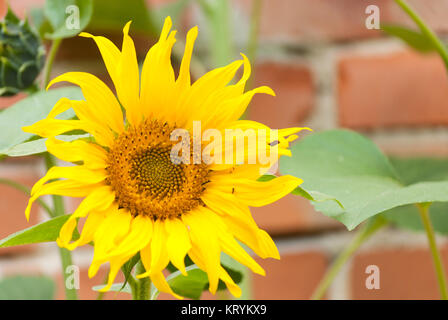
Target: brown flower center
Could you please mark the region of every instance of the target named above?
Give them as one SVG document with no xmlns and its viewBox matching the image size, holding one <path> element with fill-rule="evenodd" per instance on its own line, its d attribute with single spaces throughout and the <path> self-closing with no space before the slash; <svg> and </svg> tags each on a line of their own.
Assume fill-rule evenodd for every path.
<svg viewBox="0 0 448 320">
<path fill-rule="evenodd" d="M 127 208 L 133 216 L 142 215 L 150 216 L 154 220 L 178 217 L 203 204 L 200 197 L 208 180 L 208 167 L 203 164 L 193 164 L 193 157 L 190 153 L 190 164 L 176 164 L 171 161 L 170 154 L 172 147 L 179 142 L 170 140 L 170 133 L 176 128 L 167 124 L 147 120 L 137 127 L 131 127 L 125 132 L 118 136 L 115 143 L 111 148 L 108 155 L 107 182 L 113 189 L 116 195 L 116 200 L 121 208 Z"/>
</svg>

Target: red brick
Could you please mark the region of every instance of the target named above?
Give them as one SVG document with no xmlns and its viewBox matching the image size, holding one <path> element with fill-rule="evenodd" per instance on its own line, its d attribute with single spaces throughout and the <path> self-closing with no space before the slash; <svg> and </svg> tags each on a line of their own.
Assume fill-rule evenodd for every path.
<svg viewBox="0 0 448 320">
<path fill-rule="evenodd" d="M 0 0 L 0 19 L 4 17 L 6 13 L 7 9 L 7 5 L 5 0 Z"/>
<path fill-rule="evenodd" d="M 327 264 L 327 260 L 325 256 L 318 252 L 308 252 L 304 253 L 295 253 L 281 254 L 281 260 L 276 260 L 270 259 L 264 260 L 256 258 L 258 263 L 265 269 L 266 273 L 265 277 L 257 275 L 253 275 L 254 295 L 255 299 L 291 300 L 294 299 L 309 299 L 315 288 L 318 284 L 326 269 Z"/>
<path fill-rule="evenodd" d="M 440 299 L 439 293 L 430 251 L 422 249 L 393 249 L 359 254 L 354 258 L 351 274 L 352 299 L 398 299 L 402 300 L 409 299 Z M 366 289 L 365 282 L 368 276 L 365 272 L 367 266 L 374 265 L 379 266 L 380 276 L 380 289 Z M 446 268 L 448 265 L 448 248 L 444 246 L 443 253 L 443 259 Z"/>
<path fill-rule="evenodd" d="M 45 0 L 12 0 L 8 1 L 9 5 L 11 8 L 19 17 L 24 18 L 28 13 L 31 9 L 36 8 L 43 7 L 45 2 Z M 2 9 L 5 5 L 5 0 L 0 0 L 0 3 L 3 2 L 3 4 L 0 4 L 0 16 L 1 18 L 3 12 Z"/>
<path fill-rule="evenodd" d="M 21 192 L 11 187 L 10 187 L 0 183 L 0 202 L 2 205 L 0 209 L 0 240 L 11 234 L 21 230 L 32 226 L 38 222 L 38 204 L 36 203 L 33 208 L 31 213 L 30 222 L 26 222 L 25 211 L 29 198 Z M 29 187 L 31 187 L 39 178 L 34 171 L 23 166 L 23 168 L 11 170 L 10 172 L 5 172 L 6 168 L 2 168 L 1 177 L 9 179 L 23 184 Z M 33 247 L 31 246 L 15 246 L 17 247 L 0 248 L 0 255 L 28 251 Z"/>
<path fill-rule="evenodd" d="M 255 67 L 255 86 L 265 85 L 270 87 L 276 92 L 276 97 L 269 96 L 264 94 L 259 94 L 255 96 L 249 108 L 249 114 L 251 119 L 261 122 L 273 128 L 281 128 L 291 126 L 295 126 L 305 119 L 312 109 L 314 101 L 314 87 L 311 72 L 304 66 L 286 63 L 266 62 Z"/>
<path fill-rule="evenodd" d="M 260 31 L 260 36 L 262 40 L 317 41 L 342 41 L 359 38 L 376 37 L 382 34 L 376 30 L 370 30 L 365 27 L 365 21 L 367 17 L 365 10 L 368 5 L 377 5 L 380 10 L 380 22 L 414 25 L 393 0 L 373 0 L 369 1 L 351 0 L 322 0 L 318 1 L 312 0 L 264 0 L 262 9 Z M 448 32 L 448 25 L 445 14 L 448 9 L 447 1 L 441 0 L 422 1 L 414 0 L 410 1 L 422 17 L 429 22 L 430 26 L 440 31 Z M 233 0 L 249 15 L 252 0 Z"/>
<path fill-rule="evenodd" d="M 338 81 L 339 125 L 356 129 L 400 126 L 420 126 L 443 125 L 448 124 L 448 81 L 446 71 L 440 58 L 436 55 L 422 55 L 412 52 L 401 52 L 380 56 L 346 56 L 339 62 Z"/>
</svg>

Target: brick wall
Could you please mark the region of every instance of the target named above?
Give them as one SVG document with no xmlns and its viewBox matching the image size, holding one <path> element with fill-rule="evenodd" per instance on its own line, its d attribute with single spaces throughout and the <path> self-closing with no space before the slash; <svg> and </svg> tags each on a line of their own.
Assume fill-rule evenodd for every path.
<svg viewBox="0 0 448 320">
<path fill-rule="evenodd" d="M 443 65 L 437 55 L 421 55 L 410 50 L 398 40 L 389 38 L 374 30 L 365 28 L 365 8 L 372 4 L 380 6 L 381 20 L 406 25 L 413 25 L 391 0 L 263 0 L 260 33 L 260 49 L 255 70 L 255 84 L 270 85 L 276 92 L 278 97 L 258 97 L 253 100 L 249 117 L 275 127 L 302 125 L 310 126 L 316 131 L 342 127 L 352 128 L 370 136 L 387 154 L 439 156 L 448 154 L 448 79 Z M 293 196 L 289 196 L 274 204 L 253 210 L 256 221 L 274 236 L 283 258 L 279 261 L 259 261 L 268 273 L 266 277 L 253 276 L 253 298 L 268 299 L 308 299 L 332 259 L 354 236 L 337 223 L 315 211 L 307 201 Z M 437 287 L 424 235 L 402 231 L 386 229 L 368 241 L 342 271 L 327 294 L 328 299 L 423 299 L 438 298 Z M 52 244 L 0 251 L 0 275 L 22 272 L 52 274 L 62 284 L 59 275 L 57 249 Z M 94 46 L 86 40 L 75 39 L 65 42 L 54 71 L 55 75 L 74 68 L 95 73 L 110 83 Z M 25 197 L 4 187 L 0 187 L 1 217 L 0 236 L 14 232 L 26 225 L 23 215 Z M 440 35 L 448 34 L 448 2 L 444 0 L 410 0 L 410 2 Z M 3 161 L 0 165 L 0 174 L 31 185 L 43 172 L 43 164 L 36 158 Z M 90 280 L 84 275 L 92 253 L 88 248 L 75 251 L 75 261 L 83 270 L 81 280 L 81 297 L 94 298 L 89 287 L 102 281 L 102 275 Z M 247 34 L 251 0 L 232 0 L 232 12 L 235 23 L 234 35 Z M 374 264 L 381 268 L 381 289 L 369 290 L 365 288 L 366 266 Z M 188 10 L 187 24 L 200 24 L 200 35 L 206 33 L 203 20 L 197 10 Z M 44 1 L 15 0 L 10 4 L 24 14 L 31 4 L 36 5 Z M 149 39 L 141 36 L 138 41 L 140 56 L 146 50 Z M 444 248 L 443 253 L 448 266 L 448 245 L 445 238 L 441 237 L 437 239 Z M 5 108 L 16 100 L 0 98 L 0 108 Z M 238 38 L 237 46 L 240 51 L 245 51 L 244 43 Z M 168 1 L 153 0 L 148 2 L 156 6 Z M 5 6 L 0 0 L 0 14 Z M 119 44 L 119 34 L 114 37 Z M 109 293 L 108 298 L 118 298 Z"/>
</svg>

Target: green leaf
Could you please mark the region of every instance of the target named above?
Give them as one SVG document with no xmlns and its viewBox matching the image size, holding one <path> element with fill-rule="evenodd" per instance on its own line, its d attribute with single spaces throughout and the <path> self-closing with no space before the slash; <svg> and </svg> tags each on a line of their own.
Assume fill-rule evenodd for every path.
<svg viewBox="0 0 448 320">
<path fill-rule="evenodd" d="M 134 267 L 140 260 L 140 253 L 137 253 L 123 265 L 121 269 L 125 277 L 125 281 L 121 289 L 124 289 L 127 284 L 128 284 L 129 278 Z"/>
<path fill-rule="evenodd" d="M 229 256 L 225 253 L 221 253 L 221 264 L 224 269 L 229 273 L 229 275 L 236 284 L 239 284 L 243 279 L 243 275 L 245 267 Z M 175 267 L 170 262 L 167 267 L 167 270 L 173 273 L 179 270 Z M 185 266 L 190 266 L 195 264 L 193 262 L 188 255 L 185 258 Z M 218 286 L 218 290 L 227 290 L 225 283 L 220 280 Z"/>
<path fill-rule="evenodd" d="M 55 293 L 55 284 L 52 279 L 47 277 L 27 276 L 13 276 L 15 277 L 10 277 L 0 280 L 0 300 L 50 300 L 54 299 Z"/>
<path fill-rule="evenodd" d="M 68 219 L 71 215 L 62 215 L 20 231 L 10 235 L 4 239 L 0 240 L 0 248 L 22 245 L 37 243 L 57 241 L 56 240 L 59 235 L 59 232 L 62 226 Z M 79 235 L 75 228 L 73 240 L 79 239 Z"/>
<path fill-rule="evenodd" d="M 111 289 L 110 287 L 109 291 L 114 292 L 122 292 L 132 294 L 132 290 L 129 284 L 130 283 L 114 283 L 116 284 L 112 284 Z M 97 291 L 98 291 L 107 286 L 105 285 L 100 285 L 92 287 L 92 290 Z"/>
<path fill-rule="evenodd" d="M 35 28 L 39 35 L 42 40 L 46 34 L 52 32 L 52 27 L 50 23 L 46 17 L 43 8 L 31 8 L 29 12 L 31 19 L 33 28 Z"/>
<path fill-rule="evenodd" d="M 316 202 L 333 201 L 334 201 L 342 208 L 343 208 L 342 204 L 335 198 L 331 196 L 315 191 L 307 191 L 301 187 L 299 186 L 292 191 L 291 194 L 297 195 L 307 199 L 308 200 Z M 263 182 L 272 180 L 273 179 L 277 177 L 273 175 L 263 175 L 257 180 Z"/>
<path fill-rule="evenodd" d="M 343 208 L 330 201 L 314 203 L 316 209 L 331 217 L 340 221 L 350 230 L 370 217 L 394 208 L 410 204 L 430 202 L 443 202 L 448 201 L 448 181 L 415 181 L 409 185 L 402 181 L 385 155 L 369 140 L 354 132 L 343 130 L 332 130 L 308 136 L 292 147 L 293 157 L 282 159 L 280 165 L 280 169 L 283 174 L 292 174 L 305 180 L 302 186 L 305 190 L 313 190 L 330 195 L 339 200 Z"/>
<path fill-rule="evenodd" d="M 75 100 L 82 100 L 83 96 L 81 90 L 76 87 L 65 87 L 46 91 L 42 91 L 29 96 L 21 100 L 10 107 L 0 112 L 0 144 L 0 154 L 6 154 L 12 148 L 32 138 L 35 135 L 23 131 L 22 127 L 31 125 L 40 120 L 44 119 L 49 113 L 55 104 L 60 98 L 65 97 Z M 57 117 L 63 119 L 69 119 L 74 117 L 74 112 L 70 109 Z"/>
<path fill-rule="evenodd" d="M 26 156 L 46 152 L 47 149 L 45 143 L 48 138 L 41 138 L 43 139 L 38 139 L 22 143 L 5 150 L 0 151 L 0 155 L 4 155 L 12 157 Z M 63 141 L 73 141 L 81 138 L 85 138 L 91 136 L 87 134 L 82 135 L 65 135 L 57 136 L 56 138 Z"/>
<path fill-rule="evenodd" d="M 45 37 L 49 39 L 59 39 L 71 37 L 76 35 L 86 28 L 89 23 L 93 13 L 93 0 L 46 0 L 44 10 L 45 15 L 54 30 L 52 33 L 46 33 Z"/>
<path fill-rule="evenodd" d="M 164 21 L 167 16 L 170 16 L 174 24 L 180 20 L 179 17 L 186 8 L 191 2 L 193 0 L 179 0 L 173 2 L 158 6 L 157 8 L 153 8 L 149 11 L 152 18 L 158 29 L 161 30 L 163 26 Z"/>
<path fill-rule="evenodd" d="M 390 25 L 383 25 L 381 28 L 383 31 L 392 36 L 394 36 L 400 39 L 414 49 L 421 52 L 430 52 L 436 50 L 431 40 L 420 32 L 404 27 L 400 26 Z"/>
<path fill-rule="evenodd" d="M 421 181 L 439 181 L 448 180 L 448 158 L 400 158 L 392 157 L 390 159 L 402 181 L 407 185 Z M 382 216 L 396 226 L 414 231 L 421 232 L 425 231 L 418 211 L 416 207 L 411 205 L 391 209 L 383 213 Z M 433 203 L 429 210 L 432 223 L 435 231 L 441 234 L 448 234 L 448 203 Z"/>
<path fill-rule="evenodd" d="M 154 35 L 156 35 L 156 30 L 152 24 L 146 3 L 144 0 L 136 0 L 128 1 L 124 6 L 124 3 L 119 1 L 101 0 L 93 0 L 94 5 L 93 16 L 90 24 L 89 25 L 89 29 L 105 30 L 122 30 L 124 26 L 128 21 L 132 20 L 132 30 Z"/>
<path fill-rule="evenodd" d="M 166 279 L 168 283 L 174 292 L 184 297 L 195 299 L 199 299 L 203 291 L 207 288 L 208 284 L 208 278 L 206 273 L 200 269 L 196 265 L 192 265 L 187 267 L 186 266 L 187 276 L 182 275 L 181 271 L 177 271 L 169 275 Z M 151 300 L 156 300 L 160 292 L 158 290 L 153 284 L 151 287 Z"/>
</svg>

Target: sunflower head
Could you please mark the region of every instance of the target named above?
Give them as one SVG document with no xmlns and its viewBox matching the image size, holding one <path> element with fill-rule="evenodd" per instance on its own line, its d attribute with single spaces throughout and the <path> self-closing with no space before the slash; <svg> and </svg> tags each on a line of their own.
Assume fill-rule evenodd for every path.
<svg viewBox="0 0 448 320">
<path fill-rule="evenodd" d="M 301 183 L 300 179 L 290 176 L 281 176 L 267 182 L 258 181 L 259 177 L 271 167 L 272 161 L 267 162 L 256 156 L 262 151 L 276 158 L 290 154 L 289 143 L 297 138 L 295 134 L 303 128 L 289 128 L 275 131 L 257 122 L 239 119 L 256 93 L 274 94 L 269 87 L 261 87 L 245 92 L 245 85 L 250 75 L 250 65 L 247 57 L 208 72 L 192 83 L 190 79 L 189 65 L 197 32 L 196 26 L 187 33 L 185 49 L 177 78 L 171 64 L 171 49 L 175 42 L 175 31 L 171 31 L 171 19 L 167 17 L 159 41 L 148 51 L 140 74 L 133 41 L 128 34 L 130 23 L 125 26 L 121 50 L 104 37 L 81 33 L 83 37 L 91 38 L 96 42 L 115 87 L 117 96 L 98 78 L 88 73 L 70 72 L 58 76 L 48 85 L 63 81 L 71 82 L 82 89 L 85 100 L 77 101 L 62 98 L 47 117 L 24 130 L 48 138 L 46 144 L 49 152 L 60 159 L 77 165 L 51 168 L 34 186 L 26 212 L 28 218 L 32 203 L 40 196 L 50 194 L 85 198 L 61 229 L 57 244 L 70 250 L 93 241 L 94 255 L 88 276 L 94 276 L 102 264 L 110 263 L 109 283 L 103 290 L 109 289 L 122 265 L 138 252 L 146 270 L 137 277 L 149 277 L 159 290 L 176 295 L 169 286 L 162 272 L 170 262 L 186 275 L 185 262 L 186 255 L 209 276 L 209 291 L 215 293 L 221 279 L 233 295 L 239 296 L 241 291 L 220 263 L 221 251 L 226 253 L 255 272 L 264 275 L 264 271 L 240 245 L 239 241 L 246 244 L 256 254 L 263 258 L 279 258 L 279 254 L 270 236 L 258 227 L 248 208 L 267 205 L 288 194 Z M 65 142 L 57 139 L 58 135 L 77 129 L 92 135 L 90 139 Z M 55 117 L 71 107 L 78 117 L 73 120 L 60 120 Z M 86 219 L 80 237 L 72 243 L 72 235 L 79 219 Z M 232 83 L 236 73 L 243 65 L 244 69 L 241 79 Z"/>
</svg>

